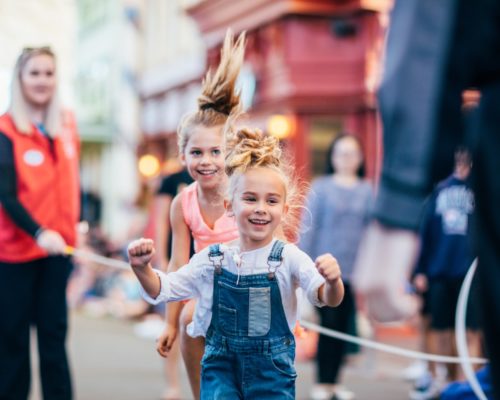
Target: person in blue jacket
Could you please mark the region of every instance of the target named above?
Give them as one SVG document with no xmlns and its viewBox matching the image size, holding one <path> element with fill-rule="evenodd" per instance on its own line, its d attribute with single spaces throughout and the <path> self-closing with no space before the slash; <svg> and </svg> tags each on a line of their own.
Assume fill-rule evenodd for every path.
<svg viewBox="0 0 500 400">
<path fill-rule="evenodd" d="M 468 180 L 471 168 L 471 156 L 467 149 L 460 147 L 455 153 L 455 168 L 453 174 L 439 183 L 427 201 L 421 224 L 421 248 L 419 260 L 416 267 L 414 281 L 417 291 L 422 293 L 427 292 L 428 308 L 430 319 L 431 338 L 429 346 L 432 353 L 450 356 L 456 355 L 454 328 L 456 306 L 461 286 L 467 272 L 475 257 L 470 239 L 469 228 L 474 209 L 474 195 Z M 448 364 L 448 377 L 443 377 L 436 373 L 435 365 L 431 364 L 431 373 L 434 379 L 427 379 L 425 384 L 418 387 L 412 392 L 411 399 L 424 399 L 437 397 L 445 386 L 446 378 L 453 381 L 462 378 L 461 371 L 456 365 Z M 471 356 L 480 356 L 481 350 L 477 304 L 472 292 L 466 321 L 469 348 Z"/>
</svg>

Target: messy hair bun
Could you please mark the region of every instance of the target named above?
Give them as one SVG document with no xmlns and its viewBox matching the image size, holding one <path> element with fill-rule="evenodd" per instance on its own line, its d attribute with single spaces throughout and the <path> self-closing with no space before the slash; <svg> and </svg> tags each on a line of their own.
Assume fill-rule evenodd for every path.
<svg viewBox="0 0 500 400">
<path fill-rule="evenodd" d="M 280 167 L 281 150 L 279 146 L 279 141 L 275 137 L 268 135 L 257 129 L 241 128 L 233 136 L 228 138 L 226 161 L 225 169 L 228 176 L 232 176 L 236 172 L 243 173 L 250 168 L 255 167 Z"/>
</svg>

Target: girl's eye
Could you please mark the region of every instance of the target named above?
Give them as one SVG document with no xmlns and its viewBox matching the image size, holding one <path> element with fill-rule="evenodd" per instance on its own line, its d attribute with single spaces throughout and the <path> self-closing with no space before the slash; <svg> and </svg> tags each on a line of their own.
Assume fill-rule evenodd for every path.
<svg viewBox="0 0 500 400">
<path fill-rule="evenodd" d="M 192 150 L 190 153 L 195 156 L 201 155 L 201 151 L 197 150 Z"/>
<path fill-rule="evenodd" d="M 256 201 L 255 200 L 255 198 L 253 197 L 243 197 L 243 201 L 250 202 Z"/>
<path fill-rule="evenodd" d="M 221 154 L 221 150 L 219 149 L 214 149 L 213 151 L 212 149 L 212 154 L 215 155 L 219 155 Z"/>
<path fill-rule="evenodd" d="M 278 200 L 276 199 L 270 199 L 269 198 L 268 203 L 273 205 L 278 203 Z"/>
</svg>

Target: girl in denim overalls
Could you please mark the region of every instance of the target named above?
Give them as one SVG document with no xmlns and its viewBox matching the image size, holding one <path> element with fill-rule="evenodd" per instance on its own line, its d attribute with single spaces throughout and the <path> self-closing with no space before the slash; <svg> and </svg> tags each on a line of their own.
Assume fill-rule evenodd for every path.
<svg viewBox="0 0 500 400">
<path fill-rule="evenodd" d="M 284 171 L 278 141 L 257 131 L 242 129 L 237 132 L 226 158 L 226 171 L 229 177 L 229 187 L 226 205 L 227 213 L 235 217 L 240 236 L 238 241 L 225 245 L 213 245 L 192 257 L 188 265 L 173 273 L 164 274 L 151 268 L 150 261 L 154 253 L 153 242 L 148 239 L 141 239 L 129 244 L 129 256 L 131 265 L 145 291 L 145 297 L 149 302 L 174 301 L 195 297 L 199 298 L 193 321 L 188 327 L 188 335 L 206 337 L 205 353 L 202 360 L 201 399 L 294 399 L 296 374 L 294 366 L 295 346 L 292 330 L 296 320 L 297 303 L 296 288 L 301 287 L 312 304 L 337 306 L 343 297 L 343 287 L 337 262 L 330 254 L 322 255 L 313 261 L 295 246 L 275 239 L 274 235 L 293 206 L 293 184 Z"/>
</svg>

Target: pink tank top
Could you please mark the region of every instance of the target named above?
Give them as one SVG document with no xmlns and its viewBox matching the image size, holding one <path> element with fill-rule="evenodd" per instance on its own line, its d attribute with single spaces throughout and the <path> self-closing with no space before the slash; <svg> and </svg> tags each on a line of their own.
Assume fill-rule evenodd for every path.
<svg viewBox="0 0 500 400">
<path fill-rule="evenodd" d="M 198 200 L 197 188 L 198 184 L 194 182 L 182 190 L 181 195 L 181 203 L 184 219 L 191 232 L 194 239 L 194 248 L 196 253 L 208 246 L 212 244 L 229 242 L 238 238 L 239 236 L 236 223 L 234 218 L 228 217 L 225 212 L 220 218 L 215 221 L 213 230 L 206 224 L 202 217 Z"/>
</svg>

